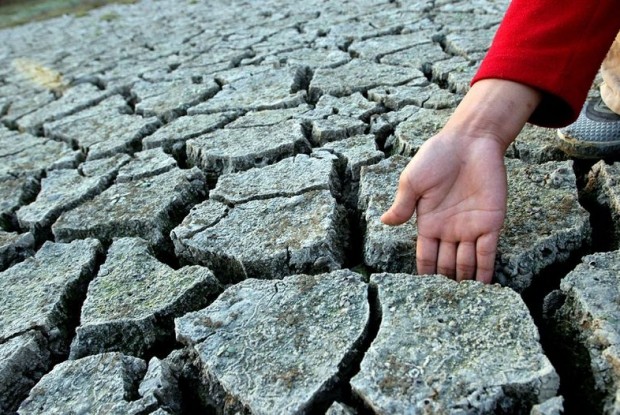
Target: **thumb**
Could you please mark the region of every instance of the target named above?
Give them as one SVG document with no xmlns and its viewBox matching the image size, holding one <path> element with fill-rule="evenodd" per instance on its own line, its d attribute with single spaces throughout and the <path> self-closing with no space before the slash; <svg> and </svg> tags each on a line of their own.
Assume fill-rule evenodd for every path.
<svg viewBox="0 0 620 415">
<path fill-rule="evenodd" d="M 406 177 L 401 177 L 395 199 L 390 208 L 382 215 L 381 220 L 384 224 L 391 225 L 399 225 L 405 222 L 411 218 L 416 209 L 417 202 L 418 198 L 417 194 L 413 191 L 412 187 Z"/>
</svg>

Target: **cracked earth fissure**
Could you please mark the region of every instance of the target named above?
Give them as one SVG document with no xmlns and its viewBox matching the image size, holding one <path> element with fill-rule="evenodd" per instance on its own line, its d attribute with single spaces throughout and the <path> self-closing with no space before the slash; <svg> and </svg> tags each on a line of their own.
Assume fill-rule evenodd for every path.
<svg viewBox="0 0 620 415">
<path fill-rule="evenodd" d="M 360 372 L 360 366 L 364 356 L 377 336 L 381 325 L 382 316 L 381 307 L 377 287 L 372 284 L 368 284 L 368 298 L 370 310 L 370 317 L 366 328 L 364 337 L 359 345 L 356 355 L 352 358 L 343 377 L 339 395 L 334 401 L 341 402 L 355 409 L 358 415 L 374 415 L 374 412 L 359 394 L 352 390 L 350 380 Z"/>
<path fill-rule="evenodd" d="M 367 284 L 370 272 L 411 272 L 415 226 L 387 228 L 378 221 L 396 191 L 397 170 L 402 168 L 410 155 L 445 122 L 445 115 L 463 96 L 487 35 L 494 29 L 507 2 L 485 0 L 476 5 L 452 1 L 321 4 L 321 13 L 310 10 L 315 4 L 262 3 L 248 8 L 197 2 L 179 3 L 144 0 L 138 4 L 12 29 L 5 54 L 0 57 L 0 119 L 5 136 L 41 140 L 39 152 L 28 159 L 30 148 L 10 147 L 2 157 L 0 229 L 12 252 L 23 248 L 11 238 L 23 237 L 27 229 L 16 222 L 19 209 L 44 199 L 40 181 L 75 168 L 82 179 L 108 174 L 106 185 L 50 213 L 45 226 L 33 229 L 36 239 L 32 249 L 39 252 L 44 244 L 93 237 L 109 249 L 117 239 L 137 234 L 147 239 L 158 263 L 181 272 L 181 265 L 218 268 L 215 277 L 226 283 L 224 298 L 248 277 L 281 279 L 281 292 L 289 275 L 304 272 L 316 277 L 325 272 L 352 268 Z M 545 324 L 543 301 L 554 294 L 584 254 L 608 252 L 618 248 L 618 214 L 600 201 L 599 190 L 585 186 L 593 163 L 575 163 L 576 187 L 550 135 L 534 128 L 532 136 L 520 136 L 511 150 L 510 173 L 525 171 L 516 182 L 517 189 L 537 200 L 532 204 L 525 196 L 509 205 L 510 221 L 503 234 L 514 238 L 504 245 L 499 269 L 505 285 L 518 284 L 540 334 L 542 347 L 560 374 L 567 413 L 580 413 L 578 394 L 569 387 L 575 376 L 570 355 L 555 351 L 556 332 Z M 354 393 L 352 385 L 366 375 L 360 365 L 379 336 L 382 317 L 376 285 L 367 286 L 370 316 L 361 335 L 348 347 L 335 375 L 325 376 L 325 388 L 303 404 L 303 413 L 323 413 L 337 402 L 357 414 L 379 414 L 380 409 L 371 409 L 370 389 Z M 182 413 L 220 413 L 210 402 L 240 402 L 256 392 L 250 384 L 239 390 L 198 390 L 194 384 L 219 384 L 186 349 L 180 370 Z M 23 53 L 66 79 L 67 91 L 50 101 L 44 87 L 28 84 L 26 75 L 15 73 L 10 59 Z M 158 339 L 141 359 L 178 357 L 181 349 L 173 319 L 155 313 Z M 291 384 L 305 374 L 301 363 L 305 349 L 293 366 L 265 378 L 265 389 Z M 176 174 L 198 180 L 205 185 L 164 190 L 163 174 Z M 87 294 L 82 291 L 70 307 L 69 333 L 76 331 Z M 570 189 L 579 191 L 580 203 L 588 210 L 593 242 L 587 246 L 582 213 L 577 210 Z M 152 16 L 165 40 L 143 33 L 143 20 Z M 338 179 L 331 177 L 306 159 L 336 164 Z M 200 323 L 206 333 L 228 323 L 211 315 Z M 123 107 L 115 124 L 104 100 L 113 92 L 116 107 Z M 280 317 L 294 326 L 305 315 L 289 310 Z M 270 341 L 259 336 L 279 335 L 276 329 L 257 332 L 249 342 Z M 312 288 L 312 279 L 296 276 L 302 293 Z M 229 178 L 246 171 L 248 190 Z M 35 327 L 5 338 L 0 346 L 6 346 Z M 145 413 L 166 407 L 165 399 L 159 398 Z M 217 367 L 232 350 L 223 350 L 212 364 Z M 178 315 L 201 311 L 183 304 Z M 392 396 L 386 387 L 372 404 Z M 6 266 L 23 263 L 24 257 L 8 258 Z M 107 257 L 98 258 L 91 283 Z M 66 100 L 81 89 L 92 95 Z M 293 157 L 296 169 L 279 168 Z M 245 324 L 267 312 L 258 308 Z M 235 320 L 235 299 L 231 299 L 230 321 Z M 142 273 L 127 271 L 139 284 Z M 256 407 L 241 406 L 241 413 L 253 412 Z M 77 123 L 62 131 L 63 120 Z M 128 138 L 116 139 L 125 126 Z M 20 178 L 25 174 L 34 181 L 28 185 Z M 345 301 L 337 313 L 350 311 Z M 135 390 L 127 392 L 136 400 L 141 395 Z M 551 202 L 554 211 L 538 205 Z M 80 43 L 64 36 L 75 33 Z M 440 333 L 455 333 L 440 325 Z M 396 45 L 385 44 L 398 35 Z M 122 167 L 125 181 L 117 180 Z"/>
</svg>

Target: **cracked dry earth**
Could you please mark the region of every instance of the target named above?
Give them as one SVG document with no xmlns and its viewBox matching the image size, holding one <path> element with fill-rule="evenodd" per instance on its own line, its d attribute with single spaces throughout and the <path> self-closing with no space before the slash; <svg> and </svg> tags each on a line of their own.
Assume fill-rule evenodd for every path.
<svg viewBox="0 0 620 415">
<path fill-rule="evenodd" d="M 456 283 L 441 276 L 414 276 L 416 229 L 413 223 L 390 229 L 378 220 L 393 198 L 399 173 L 421 144 L 440 128 L 464 94 L 508 4 L 507 0 L 349 1 L 200 1 L 145 0 L 133 5 L 105 7 L 82 17 L 66 17 L 1 31 L 0 78 L 0 414 L 30 414 L 479 414 L 620 413 L 620 251 L 616 251 L 620 220 L 620 165 L 610 162 L 586 163 L 568 160 L 556 147 L 554 131 L 527 126 L 506 155 L 510 192 L 508 215 L 499 246 L 494 285 Z"/>
</svg>

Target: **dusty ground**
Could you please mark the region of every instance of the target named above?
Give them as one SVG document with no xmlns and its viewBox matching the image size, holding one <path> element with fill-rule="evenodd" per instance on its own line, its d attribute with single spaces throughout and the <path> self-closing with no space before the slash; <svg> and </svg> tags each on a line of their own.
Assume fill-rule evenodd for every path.
<svg viewBox="0 0 620 415">
<path fill-rule="evenodd" d="M 524 413 L 608 413 L 617 412 L 620 303 L 616 231 L 620 215 L 615 163 L 570 161 L 557 147 L 554 131 L 528 126 L 505 155 L 511 194 L 492 287 L 472 282 L 457 284 L 441 276 L 415 276 L 415 222 L 391 229 L 377 220 L 394 196 L 399 172 L 421 144 L 440 128 L 464 94 L 507 5 L 507 1 L 380 1 L 330 2 L 252 1 L 238 2 L 146 0 L 132 5 L 117 5 L 0 31 L 0 354 L 0 413 L 134 413 L 138 414 L 243 413 L 417 414 Z"/>
</svg>

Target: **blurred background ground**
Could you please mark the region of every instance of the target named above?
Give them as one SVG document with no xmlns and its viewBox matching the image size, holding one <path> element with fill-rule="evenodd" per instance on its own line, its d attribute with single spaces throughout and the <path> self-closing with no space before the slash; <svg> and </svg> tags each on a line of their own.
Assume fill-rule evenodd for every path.
<svg viewBox="0 0 620 415">
<path fill-rule="evenodd" d="M 11 27 L 33 21 L 43 20 L 67 14 L 73 14 L 77 16 L 87 15 L 90 10 L 112 3 L 120 3 L 122 4 L 135 3 L 139 0 L 0 0 L 0 29 Z"/>
</svg>

